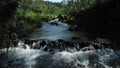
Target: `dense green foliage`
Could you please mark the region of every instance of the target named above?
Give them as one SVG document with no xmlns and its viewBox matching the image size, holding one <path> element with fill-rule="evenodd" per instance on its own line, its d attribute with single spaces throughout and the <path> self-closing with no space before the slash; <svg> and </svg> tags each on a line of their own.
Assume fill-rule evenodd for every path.
<svg viewBox="0 0 120 68">
<path fill-rule="evenodd" d="M 97 0 L 67 0 L 66 2 L 66 0 L 62 2 L 64 6 L 64 12 L 69 15 L 74 15 L 76 13 L 77 15 L 77 13 L 90 7 L 94 4 L 95 4 L 95 1 Z"/>
<path fill-rule="evenodd" d="M 51 18 L 55 17 L 59 14 L 61 13 L 61 6 L 55 3 L 49 2 L 45 2 L 41 0 L 1 0 L 0 3 L 0 47 L 8 47 L 13 45 L 14 43 L 16 46 L 16 41 L 17 43 L 18 39 L 27 37 L 35 28 L 40 27 L 41 23 L 41 21 L 46 21 L 50 19 Z"/>
<path fill-rule="evenodd" d="M 12 46 L 9 44 L 16 44 L 17 40 L 18 39 L 27 37 L 34 29 L 41 26 L 41 21 L 48 21 L 53 18 L 55 18 L 59 15 L 63 15 L 67 16 L 66 21 L 69 23 L 77 23 L 77 25 L 81 25 L 82 21 L 81 23 L 80 16 L 83 21 L 88 21 L 83 19 L 87 17 L 87 13 L 89 13 L 89 7 L 90 8 L 97 4 L 99 4 L 110 0 L 64 0 L 60 3 L 54 3 L 46 1 L 40 0 L 0 0 L 0 43 L 0 47 L 7 47 Z M 88 11 L 84 11 L 84 10 L 88 10 Z M 86 18 L 89 19 L 89 18 L 90 17 Z M 95 11 L 94 13 L 96 13 Z M 84 15 L 81 15 L 82 14 Z"/>
<path fill-rule="evenodd" d="M 73 14 L 74 14 L 89 7 L 94 1 L 95 0 L 69 0 L 65 2 L 66 1 L 64 1 L 60 3 L 54 3 L 41 0 L 1 0 L 0 3 L 0 25 L 1 23 L 0 28 L 0 35 L 1 41 L 0 39 L 1 44 L 0 42 L 0 47 L 9 47 L 11 43 L 12 44 L 13 44 L 17 42 L 17 39 L 24 38 L 28 36 L 33 30 L 41 25 L 41 21 L 48 21 L 48 20 L 56 17 L 60 14 L 68 15 L 69 16 L 73 16 Z"/>
<path fill-rule="evenodd" d="M 15 32 L 16 26 L 17 28 L 16 24 L 15 19 L 14 21 L 15 17 L 14 15 L 16 10 L 16 9 L 18 5 L 18 0 L 14 1 L 16 0 L 1 0 L 0 3 L 0 47 L 8 47 L 8 43 L 9 45 L 13 43 L 12 42 L 16 40 L 17 36 Z"/>
<path fill-rule="evenodd" d="M 120 33 L 118 29 L 120 29 L 120 22 L 119 24 L 120 20 L 119 22 L 120 18 L 120 12 L 117 10 L 120 10 L 120 1 L 118 0 L 96 0 L 94 5 L 89 8 L 78 12 L 77 14 L 73 13 L 76 14 L 72 17 L 74 17 L 70 23 L 74 24 L 72 25 L 77 25 L 77 27 L 73 29 L 76 30 L 81 30 L 89 32 L 96 36 L 100 36 L 104 38 L 109 38 L 110 40 L 119 41 L 116 43 L 119 43 L 120 45 L 119 40 L 120 42 Z"/>
<path fill-rule="evenodd" d="M 41 21 L 47 21 L 51 18 L 56 17 L 59 13 L 60 15 L 61 9 L 60 11 L 60 7 L 58 7 L 55 5 L 54 4 L 54 3 L 49 2 L 45 2 L 41 0 L 35 0 L 37 1 L 31 0 L 22 0 L 19 4 L 19 8 L 18 6 L 16 14 L 17 20 L 18 25 L 21 25 L 17 28 L 21 29 L 18 31 L 23 33 L 18 36 L 23 37 L 29 34 L 30 34 L 31 30 L 32 32 L 34 28 L 35 29 L 37 25 L 39 27 L 41 25 Z"/>
</svg>

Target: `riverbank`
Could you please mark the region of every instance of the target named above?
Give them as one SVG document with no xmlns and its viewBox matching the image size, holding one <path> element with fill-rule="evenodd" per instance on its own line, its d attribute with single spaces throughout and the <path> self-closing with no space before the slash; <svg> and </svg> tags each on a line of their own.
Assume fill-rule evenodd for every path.
<svg viewBox="0 0 120 68">
<path fill-rule="evenodd" d="M 120 14 L 118 10 L 120 10 L 120 4 L 119 0 L 113 0 L 103 3 L 97 4 L 92 7 L 85 10 L 81 11 L 77 14 L 75 15 L 73 20 L 68 21 L 68 23 L 69 23 L 76 26 L 71 27 L 70 31 L 71 30 L 78 31 L 78 30 L 82 31 L 80 30 L 84 31 L 89 32 L 96 36 L 104 38 L 107 38 L 113 41 L 115 41 L 119 42 L 120 40 L 120 31 L 119 33 L 120 26 L 119 28 L 120 24 Z"/>
</svg>

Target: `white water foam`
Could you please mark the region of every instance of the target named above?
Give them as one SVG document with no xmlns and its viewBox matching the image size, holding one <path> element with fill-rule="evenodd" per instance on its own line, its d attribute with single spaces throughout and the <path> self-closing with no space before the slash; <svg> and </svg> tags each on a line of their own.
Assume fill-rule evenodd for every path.
<svg viewBox="0 0 120 68">
<path fill-rule="evenodd" d="M 104 51 L 102 50 L 86 51 L 76 51 L 72 52 L 66 51 L 58 51 L 53 54 L 52 54 L 49 52 L 44 51 L 42 50 L 28 49 L 14 48 L 15 50 L 15 52 L 9 52 L 7 56 L 8 57 L 2 57 L 6 59 L 0 59 L 0 62 L 2 65 L 0 65 L 1 67 L 16 68 L 16 67 L 18 68 L 119 68 L 120 62 L 120 58 L 119 56 L 120 54 L 115 54 L 117 53 L 112 50 L 108 51 L 108 49 Z M 3 65 L 7 64 L 6 66 Z M 19 64 L 19 67 L 18 66 Z"/>
</svg>

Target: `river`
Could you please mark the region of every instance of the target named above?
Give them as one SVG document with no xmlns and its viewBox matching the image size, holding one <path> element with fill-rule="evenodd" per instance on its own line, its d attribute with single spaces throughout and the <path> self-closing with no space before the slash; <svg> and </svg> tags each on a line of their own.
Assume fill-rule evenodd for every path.
<svg viewBox="0 0 120 68">
<path fill-rule="evenodd" d="M 76 45 L 76 48 L 72 47 L 73 48 L 67 47 L 62 50 L 59 49 L 61 48 L 55 48 L 54 51 L 50 51 L 49 47 L 46 51 L 44 50 L 47 47 L 45 46 L 41 47 L 38 49 L 33 49 L 28 45 L 26 45 L 26 49 L 18 47 L 10 48 L 8 54 L 5 55 L 1 53 L 0 56 L 0 68 L 120 68 L 120 51 L 118 50 L 114 50 L 111 48 L 106 48 L 102 47 L 101 49 L 96 49 L 91 45 L 87 47 L 81 48 L 79 47 L 83 45 L 74 44 L 75 47 Z M 86 41 L 84 40 L 89 40 L 90 35 L 88 33 L 84 32 L 80 32 L 70 31 L 68 30 L 70 26 L 70 25 L 64 23 L 59 21 L 58 22 L 56 18 L 55 20 L 51 20 L 50 22 L 44 22 L 41 28 L 36 29 L 29 37 L 32 40 L 46 40 L 55 41 L 59 39 L 65 40 L 67 41 L 74 37 L 80 37 L 81 40 Z M 53 47 L 56 46 L 62 46 L 63 44 L 64 43 L 60 43 L 60 45 L 55 44 Z M 23 42 L 19 42 L 18 45 L 20 44 L 21 45 L 25 43 Z M 7 50 L 5 49 L 1 49 L 1 51 L 5 52 Z M 47 44 L 48 47 L 51 44 Z M 98 46 L 102 46 L 101 44 Z M 105 40 L 106 42 L 106 39 L 102 39 Z M 93 42 L 92 44 L 94 44 Z M 53 23 L 54 22 L 56 23 Z M 100 38 L 99 39 L 100 41 Z"/>
<path fill-rule="evenodd" d="M 39 39 L 37 40 L 41 39 L 56 40 L 58 39 L 69 40 L 74 37 L 80 37 L 83 41 L 83 39 L 87 39 L 89 35 L 85 32 L 83 32 L 77 31 L 79 32 L 74 31 L 70 31 L 68 30 L 70 26 L 71 25 L 66 24 L 60 21 L 58 21 L 57 20 L 59 19 L 54 19 L 56 20 L 51 20 L 50 22 L 44 22 L 41 28 L 36 29 L 30 36 L 30 39 L 34 39 L 32 40 L 36 39 L 34 40 Z M 57 23 L 59 25 L 53 24 L 52 25 L 50 24 L 56 22 L 57 21 Z"/>
</svg>

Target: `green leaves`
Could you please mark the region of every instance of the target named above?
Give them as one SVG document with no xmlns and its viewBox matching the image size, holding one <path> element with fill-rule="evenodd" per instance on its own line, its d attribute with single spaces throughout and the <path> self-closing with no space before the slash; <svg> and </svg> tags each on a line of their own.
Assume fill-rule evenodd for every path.
<svg viewBox="0 0 120 68">
<path fill-rule="evenodd" d="M 94 4 L 96 0 L 68 0 L 66 5 L 65 6 L 64 10 L 67 15 L 68 13 L 68 15 L 72 12 L 76 12 L 76 13 L 81 11 L 82 10 L 88 9 L 89 8 Z"/>
<path fill-rule="evenodd" d="M 27 18 L 35 19 L 37 15 L 37 14 L 32 11 L 28 11 L 25 15 L 26 19 Z"/>
<path fill-rule="evenodd" d="M 56 4 L 49 2 L 45 2 L 42 0 L 0 0 L 0 40 L 1 44 L 0 42 L 0 47 L 9 47 L 11 43 L 15 43 L 17 39 L 21 38 L 25 38 L 26 37 L 36 28 L 41 25 L 41 20 L 48 21 L 51 17 L 51 19 L 57 17 L 60 13 L 61 15 L 61 7 L 60 3 L 54 3 Z"/>
</svg>

